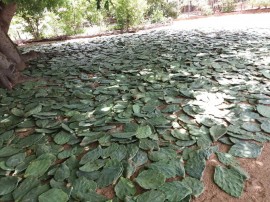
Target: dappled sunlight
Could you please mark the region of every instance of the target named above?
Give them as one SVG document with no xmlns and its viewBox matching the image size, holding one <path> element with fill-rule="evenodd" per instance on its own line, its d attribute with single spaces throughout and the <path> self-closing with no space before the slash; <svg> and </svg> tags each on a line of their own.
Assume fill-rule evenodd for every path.
<svg viewBox="0 0 270 202">
<path fill-rule="evenodd" d="M 263 162 L 259 161 L 256 161 L 255 164 L 260 167 L 263 167 L 264 166 Z"/>
<path fill-rule="evenodd" d="M 100 110 L 103 112 L 107 112 L 112 108 L 110 107 L 104 107 Z"/>
<path fill-rule="evenodd" d="M 209 161 L 215 165 L 218 164 L 218 161 L 215 159 L 212 159 Z"/>
<path fill-rule="evenodd" d="M 174 22 L 173 26 L 171 26 L 171 30 L 183 30 L 181 29 L 187 30 L 191 30 L 195 29 L 206 32 L 221 31 L 219 30 L 228 31 L 247 31 L 251 33 L 257 33 L 255 32 L 264 33 L 269 33 L 270 24 L 269 20 L 269 16 L 268 12 L 263 14 L 256 15 L 252 14 L 239 15 L 221 16 L 216 16 L 205 18 L 193 20 L 183 21 L 178 21 Z M 211 33 L 211 36 L 214 37 L 217 35 L 215 33 Z M 167 28 L 160 28 L 160 30 L 164 30 Z"/>
</svg>

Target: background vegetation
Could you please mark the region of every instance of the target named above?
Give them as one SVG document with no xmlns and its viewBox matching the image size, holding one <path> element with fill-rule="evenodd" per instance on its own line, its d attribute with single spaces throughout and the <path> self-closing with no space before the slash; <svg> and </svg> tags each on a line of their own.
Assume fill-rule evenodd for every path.
<svg viewBox="0 0 270 202">
<path fill-rule="evenodd" d="M 153 23 L 164 23 L 176 18 L 181 14 L 210 15 L 219 12 L 230 12 L 237 9 L 256 8 L 266 8 L 270 6 L 270 0 L 106 0 L 90 0 L 74 0 L 58 1 L 57 4 L 52 1 L 39 1 L 39 3 L 33 3 L 34 0 L 29 1 L 25 1 L 18 11 L 13 21 L 10 32 L 13 39 L 18 40 L 22 40 L 32 38 L 37 39 L 67 35 L 87 34 L 92 30 L 106 31 L 115 29 L 124 31 L 128 31 L 133 28 Z"/>
</svg>

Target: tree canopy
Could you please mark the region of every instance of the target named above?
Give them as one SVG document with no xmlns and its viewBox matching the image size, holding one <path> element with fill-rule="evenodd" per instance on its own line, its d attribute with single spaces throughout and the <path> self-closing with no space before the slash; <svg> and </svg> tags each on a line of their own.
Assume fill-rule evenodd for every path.
<svg viewBox="0 0 270 202">
<path fill-rule="evenodd" d="M 66 1 L 62 0 L 1 0 L 2 2 L 7 4 L 10 3 L 16 3 L 18 6 L 18 12 L 22 12 L 30 15 L 34 15 L 41 12 L 46 8 L 46 9 L 51 10 L 55 8 L 60 5 L 64 5 L 62 4 Z"/>
</svg>

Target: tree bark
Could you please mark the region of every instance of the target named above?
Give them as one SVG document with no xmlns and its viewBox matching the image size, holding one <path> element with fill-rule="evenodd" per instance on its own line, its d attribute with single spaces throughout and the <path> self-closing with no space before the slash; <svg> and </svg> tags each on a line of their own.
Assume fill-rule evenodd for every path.
<svg viewBox="0 0 270 202">
<path fill-rule="evenodd" d="M 0 51 L 0 69 L 7 69 L 12 65 L 16 66 L 15 65 L 12 61 L 10 61 L 8 60 L 6 56 L 2 53 Z"/>
<path fill-rule="evenodd" d="M 0 1 L 0 25 L 5 33 L 7 34 L 9 29 L 10 25 L 12 19 L 15 14 L 17 8 L 17 4 L 16 3 L 4 4 L 4 3 Z"/>
<path fill-rule="evenodd" d="M 21 71 L 21 70 L 25 69 L 26 66 L 23 60 L 22 59 L 20 54 L 18 50 L 14 45 L 10 38 L 9 37 L 1 27 L 0 28 L 0 52 L 5 55 L 8 59 L 12 61 L 16 64 L 16 68 Z"/>
<path fill-rule="evenodd" d="M 7 35 L 10 25 L 12 19 L 16 11 L 17 6 L 16 3 L 5 4 L 0 0 L 0 87 L 3 87 L 8 89 L 12 89 L 12 87 L 16 84 L 18 76 L 20 76 L 20 75 L 19 71 L 23 70 L 26 66 L 26 65 L 17 48 L 13 43 L 9 36 Z"/>
<path fill-rule="evenodd" d="M 10 90 L 16 82 L 16 78 L 15 73 L 16 69 L 15 68 L 15 64 L 7 59 L 5 55 L 0 52 L 0 86 L 1 86 Z"/>
</svg>

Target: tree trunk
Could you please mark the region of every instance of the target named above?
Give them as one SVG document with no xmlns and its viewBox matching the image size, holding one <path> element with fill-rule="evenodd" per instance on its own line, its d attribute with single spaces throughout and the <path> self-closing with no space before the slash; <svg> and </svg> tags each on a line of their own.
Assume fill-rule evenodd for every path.
<svg viewBox="0 0 270 202">
<path fill-rule="evenodd" d="M 12 61 L 8 60 L 8 59 L 4 54 L 0 52 L 0 69 L 8 69 L 10 66 L 15 65 Z"/>
<path fill-rule="evenodd" d="M 13 87 L 16 82 L 16 78 L 17 72 L 23 70 L 26 66 L 25 62 L 23 60 L 17 48 L 7 34 L 10 26 L 11 21 L 15 13 L 16 9 L 17 8 L 16 3 L 5 4 L 0 0 L 0 61 L 0 87 L 2 87 L 10 89 Z"/>
<path fill-rule="evenodd" d="M 0 25 L 5 33 L 7 34 L 9 29 L 10 25 L 12 19 L 15 14 L 17 8 L 17 4 L 15 3 L 5 4 L 0 1 Z"/>
<path fill-rule="evenodd" d="M 0 52 L 0 86 L 1 86 L 8 89 L 12 89 L 13 86 L 16 82 L 15 70 L 15 66 L 14 63 L 8 60 L 5 55 Z"/>
<path fill-rule="evenodd" d="M 16 48 L 11 40 L 1 27 L 0 28 L 0 52 L 3 54 L 10 60 L 16 64 L 16 68 L 19 70 L 21 70 L 25 69 L 26 66 L 23 60 L 22 59 L 20 54 L 17 48 Z"/>
</svg>

